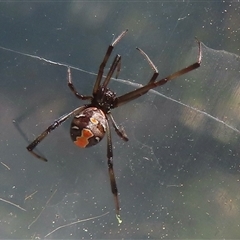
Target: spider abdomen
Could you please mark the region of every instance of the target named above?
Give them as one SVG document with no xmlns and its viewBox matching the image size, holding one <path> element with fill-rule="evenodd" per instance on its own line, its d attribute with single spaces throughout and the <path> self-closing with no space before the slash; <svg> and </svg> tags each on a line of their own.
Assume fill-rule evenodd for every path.
<svg viewBox="0 0 240 240">
<path fill-rule="evenodd" d="M 100 142 L 103 138 L 105 134 L 106 130 L 106 118 L 104 113 L 99 109 L 95 107 L 88 107 L 81 112 L 77 115 L 74 118 L 71 124 L 70 133 L 72 139 L 75 144 L 79 147 L 86 148 L 84 147 L 89 147 L 95 145 Z"/>
</svg>

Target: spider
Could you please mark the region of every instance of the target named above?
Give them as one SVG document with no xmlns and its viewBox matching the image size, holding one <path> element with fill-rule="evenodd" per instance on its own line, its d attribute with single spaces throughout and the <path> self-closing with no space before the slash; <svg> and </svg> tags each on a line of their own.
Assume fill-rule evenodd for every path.
<svg viewBox="0 0 240 240">
<path fill-rule="evenodd" d="M 156 80 L 159 74 L 157 69 L 146 53 L 138 47 L 137 49 L 146 59 L 148 63 L 153 70 L 153 75 L 147 84 L 135 90 L 117 97 L 116 94 L 107 87 L 115 71 L 116 71 L 116 78 L 118 75 L 120 70 L 121 56 L 117 54 L 114 59 L 106 76 L 103 75 L 105 67 L 114 47 L 124 36 L 128 30 L 125 30 L 116 38 L 108 48 L 101 64 L 100 64 L 97 76 L 91 96 L 80 94 L 73 85 L 70 67 L 67 68 L 67 72 L 68 86 L 73 93 L 78 99 L 91 101 L 90 103 L 79 107 L 55 120 L 50 126 L 35 139 L 32 143 L 27 146 L 27 150 L 36 157 L 44 161 L 47 161 L 47 159 L 33 151 L 34 149 L 48 134 L 59 126 L 69 118 L 73 117 L 70 129 L 70 134 L 73 141 L 78 147 L 86 148 L 95 145 L 101 141 L 106 133 L 107 137 L 107 162 L 111 188 L 112 193 L 114 197 L 116 216 L 120 224 L 121 223 L 120 214 L 120 210 L 117 186 L 113 166 L 113 154 L 111 133 L 109 123 L 111 122 L 118 136 L 125 141 L 129 141 L 125 130 L 116 123 L 111 113 L 111 110 L 129 102 L 145 94 L 150 90 L 158 86 L 163 85 L 169 81 L 200 67 L 202 55 L 201 46 L 201 42 L 197 40 L 198 46 L 198 57 L 197 61 L 189 66 L 178 71 L 166 77 L 159 80 Z"/>
</svg>

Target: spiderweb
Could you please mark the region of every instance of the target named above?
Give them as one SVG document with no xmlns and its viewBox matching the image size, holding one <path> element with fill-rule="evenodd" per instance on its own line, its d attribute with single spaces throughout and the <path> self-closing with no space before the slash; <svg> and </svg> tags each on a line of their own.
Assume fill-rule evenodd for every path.
<svg viewBox="0 0 240 240">
<path fill-rule="evenodd" d="M 217 217 L 219 208 L 231 217 L 234 213 L 232 209 L 238 209 L 238 197 L 231 200 L 231 195 L 237 186 L 232 183 L 237 182 L 238 178 L 227 174 L 223 174 L 224 168 L 235 173 L 239 172 L 238 158 L 239 120 L 239 56 L 223 51 L 216 51 L 203 45 L 203 63 L 201 68 L 175 81 L 164 89 L 151 90 L 147 95 L 114 111 L 113 115 L 119 124 L 123 125 L 130 139 L 129 143 L 124 143 L 113 133 L 115 171 L 120 192 L 121 205 L 125 215 L 123 223 L 119 228 L 111 227 L 114 220 L 112 201 L 106 168 L 106 145 L 102 141 L 95 150 L 87 149 L 78 154 L 71 142 L 67 140 L 68 128 L 64 126 L 49 136 L 47 142 L 40 150 L 48 154 L 48 159 L 58 159 L 50 162 L 46 170 L 39 162 L 30 164 L 36 164 L 39 169 L 37 173 L 32 170 L 27 173 L 28 178 L 34 179 L 25 198 L 28 208 L 28 228 L 31 232 L 28 237 L 41 238 L 47 237 L 64 238 L 77 236 L 80 231 L 83 238 L 114 237 L 131 232 L 138 236 L 144 236 L 154 238 L 172 236 L 176 237 L 174 230 L 181 231 L 183 227 L 192 222 L 196 211 L 208 202 L 209 208 L 205 213 L 197 212 L 201 219 L 207 216 Z M 27 138 L 32 139 L 48 125 L 53 119 L 62 114 L 63 108 L 67 109 L 76 107 L 74 100 L 64 101 L 70 96 L 65 82 L 60 84 L 56 93 L 51 90 L 62 74 L 66 74 L 66 64 L 43 58 L 38 56 L 0 47 L 17 57 L 16 62 L 20 56 L 26 58 L 23 64 L 19 63 L 21 68 L 26 64 L 33 66 L 33 58 L 43 64 L 37 68 L 43 69 L 58 68 L 59 74 L 49 85 L 49 93 L 54 95 L 54 99 L 42 99 L 41 95 L 36 95 L 30 91 L 34 86 L 22 86 L 22 93 L 19 97 L 18 105 L 25 105 L 27 100 L 24 96 L 24 92 L 37 103 L 36 110 L 34 104 L 29 103 L 24 115 L 18 120 L 23 130 L 28 129 Z M 142 85 L 133 80 L 119 79 L 113 79 L 110 87 L 119 91 L 129 91 Z M 78 71 L 85 76 L 93 76 L 91 82 L 85 84 L 84 91 L 90 91 L 96 74 L 70 65 L 75 70 L 75 77 Z M 197 50 L 194 46 L 185 59 L 184 65 L 194 62 Z M 23 204 L 13 202 L 7 203 L 2 197 L 2 201 L 24 212 Z M 203 203 L 195 199 L 194 189 L 203 194 Z M 97 235 L 92 231 L 94 225 L 102 228 Z M 21 138 L 13 129 L 12 134 L 16 134 L 16 138 L 19 142 Z M 18 146 L 20 152 L 26 142 Z M 232 191 L 225 190 L 231 184 Z M 191 201 L 198 205 L 191 207 Z M 30 130 L 28 126 L 37 126 Z M 37 200 L 43 194 L 45 198 Z M 72 173 L 65 177 L 65 172 Z M 38 185 L 40 178 L 42 187 Z M 19 79 L 25 77 L 20 74 Z M 46 195 L 46 188 L 50 190 Z M 96 188 L 96 179 L 99 184 Z M 25 158 L 20 155 L 15 157 Z M 66 159 L 72 162 L 66 163 Z M 32 169 L 28 162 L 28 168 Z M 144 224 L 147 218 L 148 224 Z M 217 201 L 217 205 L 212 204 Z M 226 223 L 222 221 L 220 225 Z"/>
</svg>

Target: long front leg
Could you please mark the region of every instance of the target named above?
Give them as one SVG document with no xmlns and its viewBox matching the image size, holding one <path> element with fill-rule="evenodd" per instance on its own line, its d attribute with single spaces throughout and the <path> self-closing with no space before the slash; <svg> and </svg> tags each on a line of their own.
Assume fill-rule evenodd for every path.
<svg viewBox="0 0 240 240">
<path fill-rule="evenodd" d="M 93 92 L 93 96 L 98 91 L 101 81 L 103 74 L 104 69 L 109 58 L 115 45 L 121 40 L 126 33 L 127 33 L 128 29 L 127 29 L 121 33 L 108 48 L 103 60 L 99 68 L 99 69 L 96 81 L 94 85 Z"/>
<path fill-rule="evenodd" d="M 154 80 L 154 74 L 153 76 L 151 80 L 150 80 L 148 84 L 133 91 L 116 98 L 115 101 L 113 109 L 114 108 L 115 108 L 126 103 L 143 95 L 149 91 L 150 90 L 158 86 L 164 85 L 165 84 L 171 80 L 172 80 L 191 71 L 200 67 L 201 63 L 202 55 L 201 46 L 201 42 L 197 40 L 199 50 L 198 54 L 198 58 L 197 62 L 194 63 L 189 66 L 178 71 L 164 78 L 157 81 L 152 81 L 153 78 Z"/>
<path fill-rule="evenodd" d="M 112 142 L 111 135 L 108 117 L 107 120 L 106 130 L 107 134 L 107 160 L 109 176 L 110 180 L 111 190 L 113 194 L 114 198 L 116 214 L 116 217 L 119 223 L 119 225 L 122 221 L 120 217 L 120 208 L 119 204 L 118 191 L 116 182 L 115 177 L 113 166 L 113 159 Z"/>
<path fill-rule="evenodd" d="M 71 112 L 62 116 L 56 120 L 43 132 L 30 144 L 27 146 L 27 150 L 31 153 L 36 157 L 44 161 L 48 161 L 47 160 L 46 158 L 41 156 L 32 150 L 48 135 L 48 134 L 59 126 L 70 117 L 80 112 L 86 108 L 86 106 L 82 106 L 78 108 L 77 108 Z"/>
<path fill-rule="evenodd" d="M 117 77 L 120 70 L 121 57 L 120 55 L 116 55 L 116 56 L 113 62 L 107 75 L 102 85 L 103 88 L 106 88 L 115 70 L 117 69 Z"/>
</svg>

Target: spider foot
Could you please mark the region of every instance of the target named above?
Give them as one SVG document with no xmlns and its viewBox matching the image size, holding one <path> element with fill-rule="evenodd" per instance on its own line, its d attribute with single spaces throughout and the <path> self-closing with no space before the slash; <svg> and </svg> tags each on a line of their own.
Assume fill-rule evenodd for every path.
<svg viewBox="0 0 240 240">
<path fill-rule="evenodd" d="M 124 141 L 128 141 L 129 140 L 125 131 L 123 127 L 121 126 L 119 130 L 120 132 L 120 136 Z"/>
<path fill-rule="evenodd" d="M 122 221 L 119 214 L 116 214 L 116 218 L 117 218 L 119 226 L 122 222 Z"/>
</svg>

